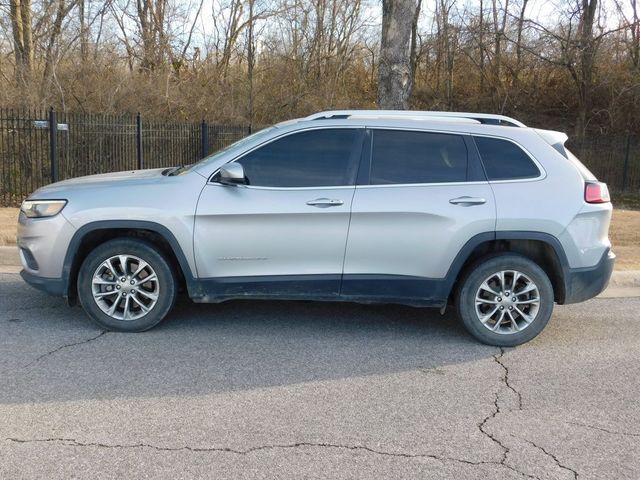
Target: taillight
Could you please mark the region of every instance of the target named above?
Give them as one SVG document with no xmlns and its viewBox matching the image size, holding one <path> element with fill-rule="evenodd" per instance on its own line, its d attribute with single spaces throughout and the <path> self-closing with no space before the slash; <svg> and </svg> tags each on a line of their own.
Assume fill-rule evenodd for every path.
<svg viewBox="0 0 640 480">
<path fill-rule="evenodd" d="M 610 197 L 607 185 L 601 182 L 587 182 L 585 185 L 585 201 L 588 203 L 605 203 L 610 202 Z"/>
</svg>

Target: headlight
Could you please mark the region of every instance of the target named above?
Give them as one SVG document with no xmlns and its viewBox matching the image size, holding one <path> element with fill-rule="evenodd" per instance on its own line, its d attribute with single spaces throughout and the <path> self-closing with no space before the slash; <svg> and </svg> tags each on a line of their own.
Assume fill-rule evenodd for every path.
<svg viewBox="0 0 640 480">
<path fill-rule="evenodd" d="M 25 200 L 21 206 L 21 210 L 27 217 L 32 218 L 52 217 L 58 214 L 68 202 L 65 200 Z"/>
</svg>

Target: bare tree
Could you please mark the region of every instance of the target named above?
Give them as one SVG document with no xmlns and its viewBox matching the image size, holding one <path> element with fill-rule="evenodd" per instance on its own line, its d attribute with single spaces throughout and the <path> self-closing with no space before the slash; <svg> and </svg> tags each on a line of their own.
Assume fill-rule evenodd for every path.
<svg viewBox="0 0 640 480">
<path fill-rule="evenodd" d="M 248 92 L 248 106 L 249 128 L 253 128 L 254 114 L 254 78 L 255 56 L 255 42 L 254 37 L 255 21 L 254 14 L 255 0 L 249 0 L 249 22 L 247 40 L 247 68 Z"/>
<path fill-rule="evenodd" d="M 56 60 L 56 50 L 58 46 L 58 40 L 62 33 L 62 28 L 64 20 L 75 6 L 75 0 L 71 0 L 71 3 L 66 3 L 66 0 L 57 0 L 57 6 L 55 15 L 51 24 L 48 28 L 46 33 L 45 62 L 45 66 L 43 76 L 43 90 L 47 89 L 51 80 Z"/>
<path fill-rule="evenodd" d="M 419 35 L 418 34 L 418 26 L 420 15 L 422 0 L 418 0 L 416 9 L 412 20 L 411 31 L 411 38 L 410 61 L 411 81 L 411 85 L 415 85 L 415 77 L 417 69 L 419 51 L 418 42 Z"/>
<path fill-rule="evenodd" d="M 446 104 L 448 109 L 452 109 L 454 105 L 453 97 L 454 85 L 454 71 L 456 58 L 458 36 L 456 28 L 451 19 L 452 11 L 455 5 L 455 0 L 439 0 L 436 9 L 436 21 L 438 36 L 438 56 L 440 60 L 438 66 L 438 73 L 443 64 L 444 65 L 445 77 L 445 90 Z"/>
<path fill-rule="evenodd" d="M 512 76 L 514 83 L 518 82 L 522 66 L 522 53 L 523 49 L 522 44 L 522 38 L 524 25 L 525 13 L 527 6 L 529 0 L 522 0 L 522 4 L 520 10 L 517 23 L 516 44 L 516 63 Z"/>
<path fill-rule="evenodd" d="M 576 84 L 578 93 L 578 113 L 576 125 L 576 133 L 579 139 L 584 138 L 587 122 L 587 113 L 590 107 L 591 95 L 593 84 L 596 52 L 599 45 L 599 38 L 594 38 L 594 26 L 598 4 L 598 0 L 580 0 L 578 8 L 579 18 L 578 33 L 576 41 L 577 54 L 578 58 L 577 66 L 571 62 L 566 63 Z"/>
<path fill-rule="evenodd" d="M 528 21 L 542 33 L 542 40 L 558 48 L 558 55 L 546 54 L 544 49 L 539 44 L 537 48 L 527 48 L 529 52 L 546 61 L 566 68 L 575 86 L 577 108 L 575 130 L 576 138 L 584 139 L 588 122 L 588 115 L 591 110 L 592 94 L 596 68 L 596 57 L 599 47 L 606 36 L 619 29 L 605 30 L 598 20 L 599 5 L 597 0 L 574 0 L 567 12 L 567 20 L 556 29 L 549 29 L 534 21 Z M 598 32 L 593 31 L 597 28 Z"/>
<path fill-rule="evenodd" d="M 497 0 L 493 0 L 492 3 L 493 30 L 494 34 L 494 45 L 492 62 L 493 70 L 493 79 L 491 87 L 492 94 L 496 108 L 500 104 L 504 105 L 500 98 L 502 87 L 502 68 L 503 60 L 502 56 L 503 44 L 508 14 L 509 0 L 505 0 L 504 8 L 500 7 Z"/>
<path fill-rule="evenodd" d="M 382 11 L 382 30 L 378 77 L 378 107 L 382 109 L 407 109 L 412 87 L 411 63 L 410 59 L 412 22 L 407 20 L 415 18 L 418 6 L 415 0 L 383 0 Z"/>
<path fill-rule="evenodd" d="M 640 73 L 640 12 L 637 0 L 627 0 L 631 9 L 630 16 L 629 18 L 625 12 L 624 2 L 620 0 L 616 0 L 616 6 L 620 15 L 621 15 L 625 32 L 624 36 L 628 50 L 632 68 L 636 72 Z"/>
<path fill-rule="evenodd" d="M 166 60 L 167 39 L 165 27 L 165 17 L 168 0 L 136 0 L 137 16 L 138 27 L 141 39 L 142 46 L 141 67 L 143 71 L 149 72 L 153 71 Z"/>
<path fill-rule="evenodd" d="M 86 11 L 85 4 L 85 0 L 77 0 L 78 8 L 79 27 L 80 47 L 80 57 L 83 64 L 87 62 L 88 58 L 89 28 L 87 24 Z"/>
<path fill-rule="evenodd" d="M 19 84 L 23 85 L 27 83 L 31 76 L 33 57 L 33 34 L 32 21 L 31 0 L 10 0 L 10 13 L 13 36 L 14 50 L 16 69 L 16 79 Z"/>
</svg>

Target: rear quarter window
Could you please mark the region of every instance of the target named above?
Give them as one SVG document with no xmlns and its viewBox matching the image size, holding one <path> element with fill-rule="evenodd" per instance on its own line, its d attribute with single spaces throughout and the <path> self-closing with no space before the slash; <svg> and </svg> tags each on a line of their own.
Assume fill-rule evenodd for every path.
<svg viewBox="0 0 640 480">
<path fill-rule="evenodd" d="M 474 139 L 487 175 L 489 180 L 509 180 L 535 178 L 540 175 L 540 171 L 536 165 L 529 156 L 517 145 L 509 141 L 495 138 L 475 136 Z"/>
</svg>

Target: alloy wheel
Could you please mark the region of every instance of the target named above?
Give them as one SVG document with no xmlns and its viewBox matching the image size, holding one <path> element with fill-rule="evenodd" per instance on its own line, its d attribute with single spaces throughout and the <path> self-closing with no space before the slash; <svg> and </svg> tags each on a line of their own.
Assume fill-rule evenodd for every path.
<svg viewBox="0 0 640 480">
<path fill-rule="evenodd" d="M 149 264 L 139 257 L 125 254 L 110 257 L 100 264 L 93 274 L 92 281 L 92 292 L 94 300 L 100 309 L 106 314 L 115 319 L 126 321 L 136 320 L 148 314 L 157 303 L 160 292 L 160 285 L 155 271 Z"/>
<path fill-rule="evenodd" d="M 534 321 L 539 310 L 541 301 L 539 289 L 530 277 L 521 272 L 514 270 L 503 270 L 492 274 L 482 282 L 475 295 L 475 311 L 478 319 L 484 327 L 495 333 L 504 334 L 511 334 L 519 332 L 525 329 Z"/>
</svg>

